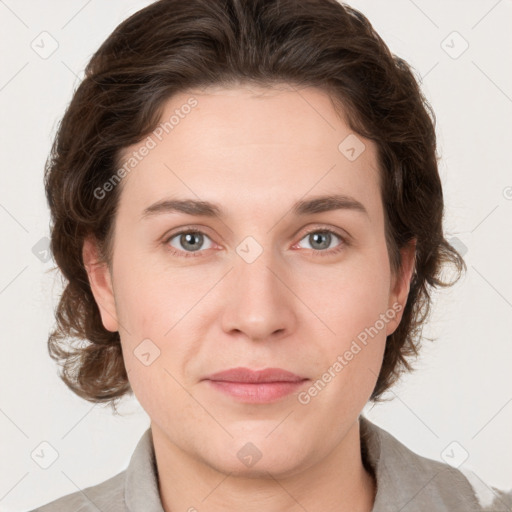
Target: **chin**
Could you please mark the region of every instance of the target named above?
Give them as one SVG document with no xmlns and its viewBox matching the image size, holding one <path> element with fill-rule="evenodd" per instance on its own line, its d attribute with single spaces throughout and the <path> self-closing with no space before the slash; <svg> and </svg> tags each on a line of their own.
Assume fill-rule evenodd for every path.
<svg viewBox="0 0 512 512">
<path fill-rule="evenodd" d="M 305 454 L 291 442 L 292 438 L 289 435 L 287 443 L 277 437 L 271 440 L 267 430 L 259 435 L 254 433 L 248 436 L 236 436 L 216 448 L 210 445 L 208 452 L 201 454 L 205 462 L 216 470 L 235 477 L 252 478 L 268 478 L 272 476 L 276 478 L 287 477 L 299 472 L 306 464 L 304 458 Z"/>
<path fill-rule="evenodd" d="M 221 461 L 217 460 L 215 464 L 209 464 L 218 471 L 236 478 L 261 479 L 275 478 L 280 479 L 288 477 L 300 471 L 301 468 L 296 467 L 299 463 L 290 459 L 285 453 L 281 459 L 269 461 L 262 458 L 251 466 L 246 466 L 238 460 Z"/>
</svg>

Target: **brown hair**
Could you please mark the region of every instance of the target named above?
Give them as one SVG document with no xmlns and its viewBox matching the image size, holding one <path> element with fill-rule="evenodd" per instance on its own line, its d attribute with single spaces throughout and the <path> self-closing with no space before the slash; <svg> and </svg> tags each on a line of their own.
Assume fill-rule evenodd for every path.
<svg viewBox="0 0 512 512">
<path fill-rule="evenodd" d="M 436 152 L 435 117 L 406 61 L 392 54 L 366 18 L 355 9 L 332 0 L 158 0 L 122 22 L 95 53 L 86 67 L 84 80 L 79 85 L 59 125 L 45 171 L 46 194 L 51 212 L 51 247 L 54 258 L 67 282 L 56 311 L 57 326 L 48 338 L 49 355 L 63 366 L 60 376 L 73 392 L 91 402 L 109 402 L 115 410 L 116 401 L 131 391 L 122 356 L 119 333 L 105 330 L 82 260 L 83 239 L 90 233 L 97 239 L 103 260 L 110 265 L 114 221 L 121 187 L 117 187 L 99 199 L 94 192 L 115 175 L 123 148 L 141 141 L 159 123 L 164 103 L 175 93 L 196 87 L 249 83 L 269 87 L 277 83 L 320 87 L 341 107 L 353 131 L 374 141 L 378 149 L 387 247 L 393 273 L 400 270 L 400 248 L 416 238 L 416 262 L 408 298 L 399 327 L 387 339 L 383 364 L 370 400 L 377 401 L 404 371 L 413 370 L 408 359 L 418 355 L 424 323 L 432 306 L 428 287 L 453 285 L 466 267 L 461 255 L 444 239 L 442 222 L 444 205 Z M 452 262 L 459 274 L 452 284 L 439 279 L 443 264 Z M 72 347 L 72 338 L 82 342 Z"/>
</svg>

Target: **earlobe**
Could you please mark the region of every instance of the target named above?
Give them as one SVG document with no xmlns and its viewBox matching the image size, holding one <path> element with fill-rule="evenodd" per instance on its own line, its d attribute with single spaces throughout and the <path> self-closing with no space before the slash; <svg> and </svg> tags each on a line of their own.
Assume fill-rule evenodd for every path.
<svg viewBox="0 0 512 512">
<path fill-rule="evenodd" d="M 82 254 L 84 265 L 86 270 L 93 295 L 100 311 L 103 325 L 108 331 L 114 332 L 118 331 L 118 323 L 113 290 L 111 274 L 107 264 L 99 261 L 97 243 L 93 237 L 89 236 L 84 239 Z"/>
<path fill-rule="evenodd" d="M 387 335 L 393 334 L 400 322 L 406 305 L 412 278 L 415 269 L 416 253 L 416 244 L 417 240 L 415 238 L 400 250 L 401 258 L 401 266 L 398 274 L 393 280 L 389 298 L 388 307 L 395 311 L 399 310 L 394 319 L 387 324 Z"/>
</svg>

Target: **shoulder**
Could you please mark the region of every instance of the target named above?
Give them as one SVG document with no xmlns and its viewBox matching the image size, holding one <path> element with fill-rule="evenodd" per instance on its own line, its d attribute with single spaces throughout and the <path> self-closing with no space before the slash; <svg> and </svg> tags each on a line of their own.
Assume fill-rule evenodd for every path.
<svg viewBox="0 0 512 512">
<path fill-rule="evenodd" d="M 461 468 L 460 471 L 464 474 L 474 493 L 482 512 L 491 512 L 505 510 L 508 512 L 512 511 L 512 487 L 507 490 L 499 489 L 488 484 L 477 475 L 473 470 L 466 468 Z"/>
<path fill-rule="evenodd" d="M 365 456 L 375 472 L 377 483 L 377 490 L 374 512 L 384 512 L 395 510 L 402 510 L 402 512 L 432 512 L 512 512 L 512 488 L 507 491 L 500 490 L 485 483 L 473 471 L 424 457 L 411 450 L 388 432 L 361 416 L 361 438 L 367 450 Z"/>
<path fill-rule="evenodd" d="M 124 471 L 98 484 L 59 498 L 35 509 L 29 512 L 96 512 L 100 510 L 103 512 L 125 512 L 124 493 L 125 477 L 126 471 Z"/>
<path fill-rule="evenodd" d="M 143 510 L 149 512 L 164 512 L 159 498 L 157 470 L 152 441 L 151 426 L 142 434 L 130 459 L 128 466 L 125 470 L 102 482 L 56 499 L 29 512 L 125 512 L 129 510 Z"/>
</svg>

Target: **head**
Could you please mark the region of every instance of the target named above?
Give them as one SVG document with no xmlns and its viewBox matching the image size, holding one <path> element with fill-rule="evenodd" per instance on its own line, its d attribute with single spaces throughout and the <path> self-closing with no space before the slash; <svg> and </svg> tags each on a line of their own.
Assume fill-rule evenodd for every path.
<svg viewBox="0 0 512 512">
<path fill-rule="evenodd" d="M 362 13 L 333 0 L 281 1 L 159 0 L 122 22 L 93 56 L 61 122 L 46 169 L 46 189 L 52 217 L 52 252 L 67 282 L 57 310 L 57 326 L 49 338 L 50 353 L 62 366 L 61 378 L 75 393 L 89 401 L 114 403 L 133 392 L 154 422 L 180 445 L 212 459 L 237 437 L 250 435 L 268 450 L 284 443 L 305 458 L 329 449 L 344 429 L 354 422 L 367 401 L 379 401 L 419 353 L 422 329 L 431 308 L 429 288 L 450 285 L 439 278 L 444 264 L 453 263 L 460 275 L 465 263 L 443 236 L 443 192 L 437 166 L 434 115 L 407 63 L 392 54 Z M 241 404 L 211 391 L 204 379 L 212 373 L 237 366 L 253 368 L 282 367 L 310 380 L 300 392 L 266 405 Z M 276 434 L 266 439 L 268 431 L 293 408 L 296 412 Z M 308 437 L 308 432 L 321 423 L 333 434 Z M 212 419 L 232 433 L 230 438 Z"/>
</svg>

